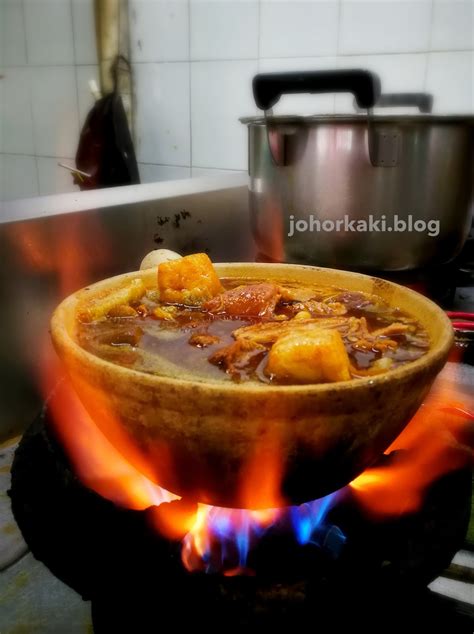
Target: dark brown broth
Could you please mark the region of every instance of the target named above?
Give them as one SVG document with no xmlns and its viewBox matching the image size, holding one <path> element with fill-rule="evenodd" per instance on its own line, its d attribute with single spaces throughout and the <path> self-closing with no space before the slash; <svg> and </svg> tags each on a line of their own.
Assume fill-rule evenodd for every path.
<svg viewBox="0 0 474 634">
<path fill-rule="evenodd" d="M 159 320 L 150 313 L 145 317 L 110 317 L 87 324 L 79 322 L 78 339 L 81 346 L 95 355 L 123 366 L 150 373 L 160 373 L 153 360 L 163 359 L 197 377 L 221 380 L 256 380 L 268 383 L 272 381 L 264 373 L 267 353 L 256 355 L 246 367 L 236 375 L 231 376 L 220 367 L 209 362 L 209 357 L 216 351 L 232 344 L 235 340 L 232 333 L 238 328 L 260 322 L 260 319 L 243 319 L 212 315 L 198 308 L 180 306 L 175 321 Z M 329 298 L 333 301 L 343 302 L 347 309 L 347 317 L 365 317 L 370 332 L 400 321 L 409 323 L 413 331 L 407 334 L 390 336 L 399 344 L 395 350 L 362 350 L 342 336 L 352 365 L 352 377 L 363 376 L 372 364 L 383 356 L 392 359 L 393 367 L 412 361 L 426 353 L 429 347 L 428 336 L 418 323 L 399 310 L 390 308 L 381 301 L 374 305 L 369 297 L 359 293 L 345 293 L 339 289 L 328 288 L 323 291 L 316 287 L 312 297 L 319 301 Z M 190 337 L 195 334 L 204 334 L 218 337 L 218 342 L 202 347 L 189 344 Z M 243 284 L 257 283 L 257 280 L 221 280 L 225 289 L 230 289 Z M 279 302 L 275 314 L 292 316 L 291 307 L 293 302 Z M 150 312 L 161 303 L 145 297 L 143 301 Z M 281 282 L 282 286 L 303 289 L 308 295 L 308 286 Z"/>
</svg>

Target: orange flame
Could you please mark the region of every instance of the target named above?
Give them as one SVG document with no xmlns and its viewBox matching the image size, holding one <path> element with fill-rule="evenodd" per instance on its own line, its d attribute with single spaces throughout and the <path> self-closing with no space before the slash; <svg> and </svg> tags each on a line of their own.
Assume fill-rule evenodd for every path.
<svg viewBox="0 0 474 634">
<path fill-rule="evenodd" d="M 130 464 L 120 451 L 112 444 L 98 428 L 79 399 L 69 380 L 65 377 L 56 384 L 48 402 L 55 431 L 71 462 L 76 474 L 83 484 L 103 497 L 125 507 L 140 510 L 178 498 L 155 484 Z"/>
<path fill-rule="evenodd" d="M 49 342 L 46 346 L 41 379 L 53 418 L 55 430 L 71 462 L 75 472 L 84 485 L 117 504 L 136 510 L 150 509 L 151 520 L 159 533 L 173 540 L 183 540 L 182 560 L 187 570 L 205 570 L 210 555 L 217 546 L 220 555 L 225 560 L 219 534 L 220 528 L 225 527 L 228 534 L 246 537 L 239 547 L 239 565 L 223 565 L 222 570 L 226 575 L 251 574 L 246 565 L 246 551 L 259 534 L 277 520 L 285 503 L 281 495 L 280 486 L 284 470 L 278 426 L 269 420 L 261 441 L 250 458 L 241 483 L 241 503 L 243 508 L 269 507 L 258 511 L 219 508 L 201 504 L 191 504 L 156 485 L 149 476 L 161 465 L 148 465 L 111 416 L 107 421 L 107 434 L 102 433 L 78 397 L 69 379 L 60 380 L 62 374 Z M 388 468 L 370 468 L 349 485 L 361 505 L 370 514 L 378 516 L 397 515 L 415 510 L 422 502 L 425 491 L 435 479 L 452 470 L 473 463 L 474 417 L 452 391 L 447 391 L 435 400 L 429 400 L 387 451 L 400 450 Z M 46 273 L 56 272 L 59 292 L 63 296 L 89 282 L 91 258 L 85 256 L 85 247 L 78 248 L 78 231 L 71 216 L 65 219 L 61 239 L 51 246 L 50 237 L 39 230 L 20 225 L 12 228 L 12 237 L 20 246 L 24 266 Z M 270 208 L 267 212 L 273 224 L 272 256 L 282 259 L 281 220 L 277 212 Z M 82 389 L 80 398 L 104 410 L 108 408 L 104 395 Z M 98 241 L 100 227 L 95 227 L 94 243 Z M 105 248 L 102 253 L 105 263 L 108 256 Z"/>
<path fill-rule="evenodd" d="M 368 469 L 350 484 L 360 504 L 372 516 L 395 516 L 416 511 L 421 505 L 426 491 L 431 483 L 453 470 L 474 465 L 474 414 L 467 411 L 462 403 L 452 400 L 430 400 L 420 408 L 410 423 L 385 453 L 399 450 L 389 468 L 377 467 Z"/>
<path fill-rule="evenodd" d="M 264 255 L 271 260 L 277 262 L 284 262 L 284 232 L 285 232 L 283 215 L 280 203 L 276 198 L 271 198 L 266 201 L 261 214 L 261 218 L 254 230 L 257 243 Z"/>
<path fill-rule="evenodd" d="M 17 256 L 16 266 L 22 269 L 47 274 L 56 274 L 59 297 L 63 297 L 91 282 L 90 275 L 91 271 L 104 269 L 112 261 L 110 248 L 99 218 L 93 215 L 79 218 L 76 214 L 68 214 L 55 217 L 48 223 L 21 222 L 11 224 L 7 229 L 7 234 L 14 245 Z"/>
<path fill-rule="evenodd" d="M 259 441 L 256 445 L 247 463 L 241 480 L 240 497 L 241 508 L 257 509 L 274 508 L 285 506 L 285 501 L 281 494 L 281 485 L 284 467 L 283 460 L 282 439 L 279 434 L 278 425 L 269 420 L 259 434 Z"/>
<path fill-rule="evenodd" d="M 85 485 L 111 501 L 129 508 L 142 509 L 175 499 L 176 496 L 161 489 L 142 473 L 130 464 L 130 460 L 147 471 L 146 464 L 111 416 L 104 416 L 107 438 L 92 420 L 83 404 L 93 402 L 97 408 L 106 413 L 108 409 L 105 395 L 89 392 L 81 384 L 82 402 L 78 397 L 70 379 L 66 378 L 51 344 L 50 338 L 47 334 L 39 345 L 38 381 L 51 412 L 55 431 L 71 462 L 76 474 Z M 89 283 L 98 272 L 103 272 L 112 261 L 110 244 L 107 239 L 99 217 L 92 213 L 86 216 L 73 214 L 52 217 L 48 222 L 23 222 L 13 223 L 7 227 L 7 234 L 16 255 L 15 265 L 26 272 L 33 271 L 38 274 L 48 276 L 48 284 L 54 279 L 57 301 Z M 74 387 L 80 387 L 77 379 Z"/>
<path fill-rule="evenodd" d="M 149 512 L 153 525 L 160 534 L 172 540 L 182 540 L 182 562 L 189 571 L 207 570 L 213 555 L 222 563 L 222 573 L 228 575 L 253 574 L 246 566 L 246 555 L 254 540 L 280 517 L 285 502 L 279 493 L 283 470 L 278 435 L 267 433 L 249 462 L 242 484 L 241 492 L 243 505 L 261 506 L 264 499 L 270 507 L 265 510 L 224 509 L 203 504 L 190 503 L 156 485 L 125 458 L 123 453 L 103 435 L 89 415 L 67 379 L 56 386 L 49 403 L 57 434 L 67 453 L 78 476 L 85 485 L 104 497 L 122 506 L 139 510 L 151 507 Z M 444 391 L 435 398 L 428 399 L 386 453 L 396 452 L 389 466 L 369 468 L 349 485 L 361 507 L 370 515 L 377 517 L 397 516 L 414 511 L 422 504 L 425 493 L 432 482 L 448 472 L 474 463 L 474 416 L 452 391 Z M 219 534 L 219 527 L 237 543 L 240 538 L 239 565 L 235 566 L 235 556 L 226 567 L 224 538 Z M 56 381 L 58 365 L 55 361 L 47 374 Z M 45 388 L 51 391 L 51 380 Z M 263 472 L 267 474 L 264 480 L 259 476 Z M 274 429 L 269 423 L 268 430 Z"/>
</svg>

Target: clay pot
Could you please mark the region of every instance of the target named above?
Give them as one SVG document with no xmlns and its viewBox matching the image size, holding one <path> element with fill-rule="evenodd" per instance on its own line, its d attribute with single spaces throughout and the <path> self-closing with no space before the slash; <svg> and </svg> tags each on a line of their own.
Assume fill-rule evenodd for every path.
<svg viewBox="0 0 474 634">
<path fill-rule="evenodd" d="M 113 288 L 126 279 L 141 277 L 147 286 L 156 286 L 156 269 L 131 273 L 102 281 L 72 295 L 59 304 L 52 318 L 52 335 L 55 346 L 71 377 L 76 391 L 96 423 L 133 464 L 154 481 L 170 491 L 187 498 L 220 506 L 262 508 L 278 503 L 274 490 L 280 490 L 284 503 L 299 503 L 323 496 L 345 485 L 375 461 L 404 428 L 421 404 L 446 360 L 453 341 L 451 323 L 439 307 L 418 293 L 395 284 L 362 274 L 306 266 L 251 263 L 215 264 L 219 277 L 294 281 L 373 293 L 416 318 L 429 333 L 431 344 L 429 352 L 417 360 L 374 377 L 329 384 L 284 386 L 274 386 L 251 382 L 242 383 L 194 378 L 169 367 L 164 376 L 147 374 L 113 364 L 86 352 L 75 341 L 76 311 L 78 301 Z"/>
</svg>

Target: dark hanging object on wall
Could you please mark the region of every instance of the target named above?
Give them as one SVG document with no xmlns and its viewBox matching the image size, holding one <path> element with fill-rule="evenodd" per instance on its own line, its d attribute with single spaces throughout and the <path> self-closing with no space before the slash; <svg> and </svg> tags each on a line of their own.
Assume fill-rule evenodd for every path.
<svg viewBox="0 0 474 634">
<path fill-rule="evenodd" d="M 126 114 L 121 97 L 117 89 L 116 72 L 118 60 L 113 67 L 115 89 L 112 93 L 98 100 L 89 113 L 82 129 L 76 156 L 76 168 L 88 176 L 75 175 L 75 180 L 81 189 L 93 189 L 135 184 L 140 183 L 137 161 Z"/>
</svg>

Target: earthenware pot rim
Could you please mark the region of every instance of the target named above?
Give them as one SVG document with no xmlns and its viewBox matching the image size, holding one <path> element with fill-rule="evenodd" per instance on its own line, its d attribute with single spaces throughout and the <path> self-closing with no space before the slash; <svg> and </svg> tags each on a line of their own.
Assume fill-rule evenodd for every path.
<svg viewBox="0 0 474 634">
<path fill-rule="evenodd" d="M 53 314 L 51 322 L 51 330 L 54 341 L 58 348 L 67 349 L 75 355 L 105 371 L 112 370 L 123 379 L 132 378 L 151 388 L 158 385 L 184 389 L 203 390 L 216 396 L 247 393 L 258 395 L 280 392 L 281 396 L 319 394 L 350 389 L 355 392 L 390 381 L 400 379 L 440 362 L 444 362 L 453 343 L 453 333 L 451 322 L 442 309 L 429 299 L 409 288 L 372 276 L 354 272 L 306 265 L 242 262 L 214 263 L 217 271 L 229 268 L 236 269 L 235 277 L 239 276 L 238 269 L 270 272 L 271 279 L 271 271 L 288 271 L 288 281 L 297 282 L 297 272 L 304 270 L 341 275 L 381 283 L 387 288 L 396 289 L 408 297 L 413 297 L 417 302 L 425 305 L 437 314 L 438 319 L 445 324 L 441 337 L 436 341 L 432 341 L 428 352 L 418 359 L 379 375 L 332 383 L 292 385 L 273 385 L 250 381 L 239 383 L 215 379 L 192 379 L 150 374 L 129 368 L 107 361 L 88 352 L 76 342 L 67 329 L 64 317 L 77 301 L 77 295 L 85 290 L 96 290 L 102 285 L 110 286 L 128 279 L 150 275 L 150 269 L 121 274 L 97 282 L 68 296 L 58 305 Z M 280 274 L 277 278 L 283 281 L 284 277 Z"/>
</svg>

